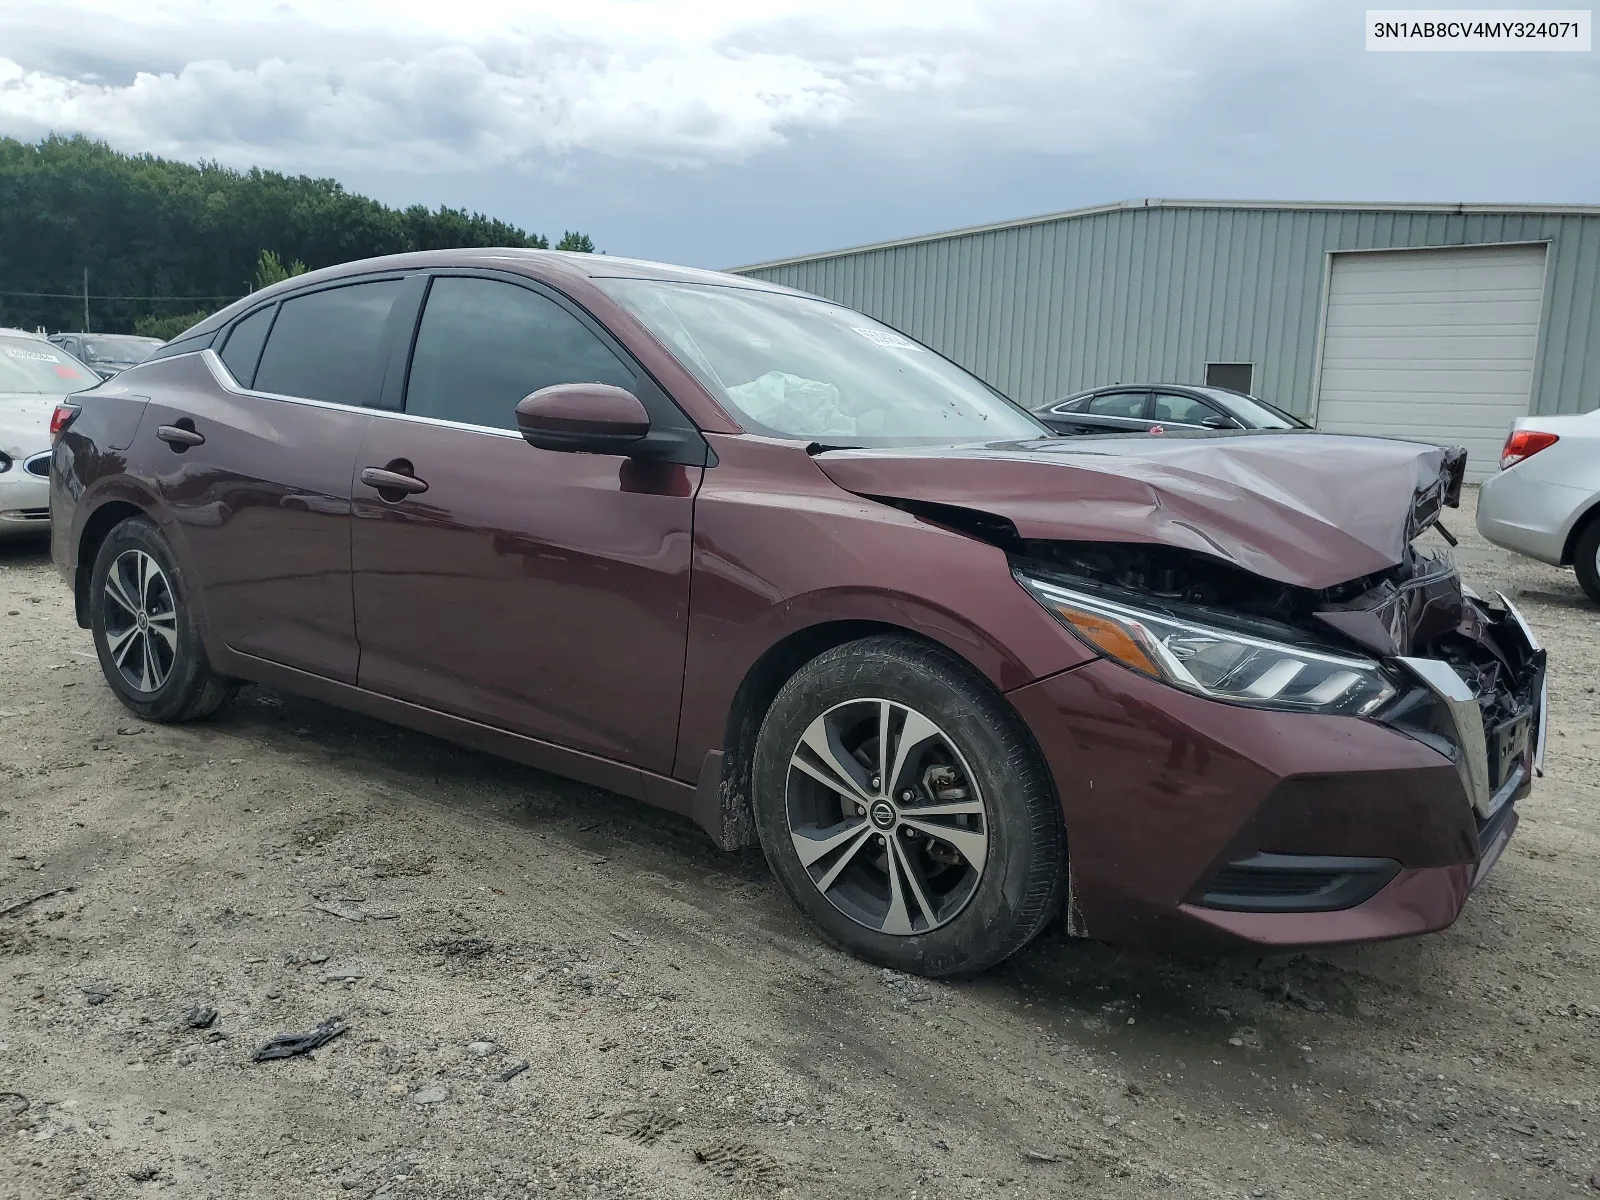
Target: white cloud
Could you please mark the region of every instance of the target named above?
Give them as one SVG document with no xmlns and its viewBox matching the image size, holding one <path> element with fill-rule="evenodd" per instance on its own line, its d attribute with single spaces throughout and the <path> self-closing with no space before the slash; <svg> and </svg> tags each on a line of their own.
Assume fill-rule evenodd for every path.
<svg viewBox="0 0 1600 1200">
<path fill-rule="evenodd" d="M 1138 145 L 1163 118 L 1196 99 L 1200 61 L 1241 28 L 1280 25 L 1301 8 L 1286 0 L 849 0 L 705 0 L 692 4 L 623 0 L 498 0 L 245 4 L 219 0 L 64 0 L 12 0 L 0 24 L 0 132 L 31 138 L 50 131 L 82 131 L 126 149 L 302 169 L 357 165 L 425 171 L 482 169 L 582 152 L 676 164 L 743 158 L 805 134 L 831 130 L 880 141 L 887 153 L 972 141 L 1060 152 Z"/>
</svg>

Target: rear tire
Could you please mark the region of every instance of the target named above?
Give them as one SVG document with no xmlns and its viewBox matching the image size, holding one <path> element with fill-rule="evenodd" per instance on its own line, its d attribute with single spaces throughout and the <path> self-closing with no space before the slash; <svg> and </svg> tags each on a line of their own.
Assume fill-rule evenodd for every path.
<svg viewBox="0 0 1600 1200">
<path fill-rule="evenodd" d="M 834 945 L 880 965 L 934 977 L 977 973 L 1003 960 L 1030 941 L 1058 911 L 1065 870 L 1065 834 L 1054 788 L 1025 727 L 985 679 L 945 650 L 903 637 L 876 636 L 837 647 L 806 664 L 781 689 L 763 722 L 754 761 L 753 796 L 758 836 L 769 864 L 792 899 Z"/>
<path fill-rule="evenodd" d="M 1590 518 L 1586 527 L 1580 534 L 1574 546 L 1574 570 L 1580 586 L 1592 602 L 1600 604 L 1600 515 Z"/>
<path fill-rule="evenodd" d="M 165 536 L 149 518 L 135 516 L 114 527 L 98 550 L 91 575 L 89 602 L 90 624 L 99 660 L 108 683 L 126 707 L 142 719 L 160 723 L 179 723 L 209 716 L 223 706 L 237 690 L 237 683 L 219 676 L 210 667 L 196 625 L 187 582 Z"/>
</svg>

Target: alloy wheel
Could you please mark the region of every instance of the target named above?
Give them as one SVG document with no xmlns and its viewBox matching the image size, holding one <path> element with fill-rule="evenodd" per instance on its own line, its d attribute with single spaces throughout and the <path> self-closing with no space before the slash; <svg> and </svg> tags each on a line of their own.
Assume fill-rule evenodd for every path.
<svg viewBox="0 0 1600 1200">
<path fill-rule="evenodd" d="M 170 676 L 177 657 L 177 615 L 175 595 L 168 579 L 158 562 L 144 550 L 132 549 L 122 552 L 112 563 L 105 580 L 104 630 L 108 655 L 128 687 L 146 694 L 156 692 Z"/>
<path fill-rule="evenodd" d="M 928 932 L 954 919 L 978 888 L 989 853 L 989 818 L 974 776 L 953 740 L 929 718 L 906 705 L 884 699 L 859 699 L 834 706 L 809 724 L 790 757 L 785 808 L 792 844 L 814 887 L 840 911 L 859 924 L 884 934 L 904 936 Z"/>
</svg>

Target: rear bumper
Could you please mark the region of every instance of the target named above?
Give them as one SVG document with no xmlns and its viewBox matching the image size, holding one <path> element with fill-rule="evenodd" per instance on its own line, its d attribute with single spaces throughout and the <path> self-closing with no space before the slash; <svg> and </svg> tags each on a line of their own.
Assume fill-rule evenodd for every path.
<svg viewBox="0 0 1600 1200">
<path fill-rule="evenodd" d="M 1561 565 L 1567 540 L 1577 517 L 1595 498 L 1589 490 L 1533 479 L 1514 467 L 1495 475 L 1482 485 L 1477 508 L 1477 525 L 1481 535 L 1496 545 L 1553 565 Z"/>
<path fill-rule="evenodd" d="M 1458 916 L 1468 894 L 1493 866 L 1516 824 L 1515 801 L 1528 792 L 1532 763 L 1490 820 L 1474 812 L 1464 775 L 1455 762 L 1404 733 L 1369 720 L 1267 711 L 1222 704 L 1178 691 L 1106 661 L 1097 661 L 1009 693 L 1049 761 L 1063 806 L 1069 849 L 1069 927 L 1072 932 L 1125 945 L 1216 952 L 1274 949 L 1386 939 L 1445 928 Z M 1237 911 L 1203 904 L 1208 886 L 1225 867 L 1262 856 L 1341 856 L 1399 864 L 1349 906 L 1328 911 Z"/>
</svg>

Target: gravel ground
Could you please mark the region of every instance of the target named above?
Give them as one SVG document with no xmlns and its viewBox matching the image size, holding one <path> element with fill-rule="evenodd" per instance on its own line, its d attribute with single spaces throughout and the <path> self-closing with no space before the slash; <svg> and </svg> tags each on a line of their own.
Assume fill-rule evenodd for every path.
<svg viewBox="0 0 1600 1200">
<path fill-rule="evenodd" d="M 1597 913 L 1600 610 L 1586 604 L 1569 574 L 1499 553 L 1474 537 L 1470 509 L 1452 519 L 1469 579 L 1511 591 L 1551 650 L 1553 723 L 1546 769 L 1508 854 L 1451 931 L 1415 941 L 1259 961 L 1132 957 L 1052 931 L 1010 963 L 976 981 L 937 985 L 884 972 L 824 948 L 789 906 L 757 854 L 719 855 L 691 825 L 630 801 L 308 702 L 251 687 L 216 721 L 182 728 L 139 724 L 114 701 L 43 552 L 0 547 L 0 910 L 40 893 L 56 893 L 0 918 L 0 1196 L 390 1197 L 1013 1196 L 1588 1196 L 1600 1183 L 1600 917 Z M 338 1015 L 349 1029 L 310 1056 L 252 1063 L 257 1045 Z M 195 1007 L 216 1010 L 209 1025 L 190 1026 Z"/>
</svg>

